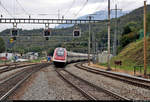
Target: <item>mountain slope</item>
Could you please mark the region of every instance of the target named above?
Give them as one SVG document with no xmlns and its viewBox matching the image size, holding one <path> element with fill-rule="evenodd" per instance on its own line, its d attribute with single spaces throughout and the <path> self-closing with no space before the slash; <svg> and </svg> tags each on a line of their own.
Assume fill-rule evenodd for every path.
<svg viewBox="0 0 150 102">
<path fill-rule="evenodd" d="M 97 20 L 105 20 L 109 17 L 107 17 L 108 13 L 108 11 L 102 10 L 100 11 L 98 11 L 92 14 L 93 19 L 92 17 L 92 19 Z M 61 24 L 56 27 L 57 28 L 64 28 L 71 27 L 75 24 L 68 24 L 70 25 L 63 24 Z M 124 15 L 125 14 L 129 13 L 131 11 L 121 11 L 123 12 L 119 12 L 117 16 L 118 17 L 120 17 Z M 87 15 L 79 17 L 76 19 L 88 19 L 86 18 L 90 15 Z M 114 17 L 115 13 L 116 12 L 111 12 L 111 18 L 114 18 L 115 16 Z"/>
<path fill-rule="evenodd" d="M 114 61 L 120 61 L 118 60 L 122 61 L 122 68 L 131 68 L 129 69 L 133 70 L 133 67 L 136 65 L 144 65 L 144 46 L 143 39 L 141 40 L 139 40 L 135 42 L 133 42 L 128 45 L 115 57 L 111 60 L 111 65 L 114 66 L 115 66 L 114 63 Z M 147 39 L 147 63 L 149 67 L 150 65 L 150 52 L 149 54 L 150 50 L 150 45 L 149 47 L 150 43 L 150 37 L 148 38 Z"/>
</svg>

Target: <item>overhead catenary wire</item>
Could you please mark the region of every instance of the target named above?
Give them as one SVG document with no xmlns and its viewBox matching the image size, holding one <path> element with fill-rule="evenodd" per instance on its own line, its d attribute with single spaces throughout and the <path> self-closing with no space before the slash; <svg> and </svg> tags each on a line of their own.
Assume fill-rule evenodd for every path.
<svg viewBox="0 0 150 102">
<path fill-rule="evenodd" d="M 21 8 L 25 13 L 26 14 L 30 16 L 33 15 L 45 16 L 50 15 L 57 15 L 59 14 L 55 14 L 45 13 L 33 14 L 28 13 L 26 9 L 25 11 L 25 9 L 18 0 L 16 0 L 16 1 Z"/>
<path fill-rule="evenodd" d="M 16 0 L 16 1 L 23 11 L 28 15 L 30 15 L 20 3 L 18 0 Z"/>
<path fill-rule="evenodd" d="M 107 3 L 107 1 L 106 0 L 102 0 L 98 5 L 97 3 L 97 7 L 93 10 L 95 11 L 94 15 L 98 15 L 103 17 L 102 18 L 107 18 L 107 8 L 104 6 L 103 6 L 105 3 Z M 103 7 L 102 9 L 102 5 Z M 104 17 L 104 16 L 105 16 L 106 17 Z M 103 4 L 103 3 L 104 3 L 104 4 Z"/>
<path fill-rule="evenodd" d="M 72 4 L 70 6 L 67 10 L 63 15 L 67 15 L 70 11 L 75 3 L 75 0 L 73 0 Z"/>
<path fill-rule="evenodd" d="M 106 0 L 103 0 L 103 1 L 99 3 L 99 4 L 95 10 L 95 11 L 100 10 L 98 9 L 102 6 L 102 2 L 106 2 Z M 106 8 L 105 7 L 105 9 L 106 9 Z"/>
<path fill-rule="evenodd" d="M 88 3 L 88 0 L 86 0 L 86 1 L 83 5 L 75 15 L 76 18 L 79 14 L 85 7 Z"/>
<path fill-rule="evenodd" d="M 0 5 L 10 16 L 14 18 L 12 15 L 5 7 L 0 0 Z"/>
</svg>

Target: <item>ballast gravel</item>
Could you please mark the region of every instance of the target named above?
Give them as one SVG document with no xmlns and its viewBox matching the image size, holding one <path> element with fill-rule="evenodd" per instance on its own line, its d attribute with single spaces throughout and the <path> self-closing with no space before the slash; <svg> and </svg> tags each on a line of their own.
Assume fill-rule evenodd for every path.
<svg viewBox="0 0 150 102">
<path fill-rule="evenodd" d="M 19 96 L 18 95 L 19 92 L 15 92 L 14 96 L 9 96 L 13 98 L 9 100 L 86 100 L 82 95 L 81 93 L 80 93 L 75 89 L 67 83 L 62 80 L 55 71 L 55 69 L 53 65 L 50 65 L 49 67 L 41 69 L 39 72 L 35 73 L 36 74 L 37 74 L 32 83 L 25 87 L 28 87 L 25 89 L 23 94 Z M 19 97 L 19 99 L 15 99 L 15 96 Z M 17 90 L 20 91 L 22 90 Z M 24 83 L 26 83 L 27 81 Z"/>
<path fill-rule="evenodd" d="M 82 70 L 77 68 L 71 64 L 72 65 L 68 65 L 66 68 L 66 70 L 67 70 L 72 73 L 92 83 L 96 84 L 96 85 L 111 91 L 123 96 L 126 97 L 130 99 L 137 100 L 150 100 L 150 90 L 142 88 L 132 85 L 116 80 L 108 77 L 106 77 L 102 75 L 93 74 L 93 73 Z"/>
</svg>

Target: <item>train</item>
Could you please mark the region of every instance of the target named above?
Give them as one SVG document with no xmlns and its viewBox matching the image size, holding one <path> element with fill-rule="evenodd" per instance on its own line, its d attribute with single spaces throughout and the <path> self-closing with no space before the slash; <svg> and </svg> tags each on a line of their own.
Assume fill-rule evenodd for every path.
<svg viewBox="0 0 150 102">
<path fill-rule="evenodd" d="M 88 59 L 88 54 L 78 53 L 73 52 L 69 51 L 66 50 L 66 48 L 58 47 L 60 48 L 56 48 L 54 51 L 53 56 L 53 62 L 55 66 L 65 66 L 66 64 L 82 61 L 87 61 Z M 90 60 L 92 57 L 92 55 L 90 55 Z"/>
</svg>

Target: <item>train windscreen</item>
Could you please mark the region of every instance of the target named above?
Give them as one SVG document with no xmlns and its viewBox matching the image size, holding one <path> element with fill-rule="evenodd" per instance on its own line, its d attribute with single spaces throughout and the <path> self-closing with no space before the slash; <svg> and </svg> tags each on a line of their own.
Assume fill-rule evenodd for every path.
<svg viewBox="0 0 150 102">
<path fill-rule="evenodd" d="M 56 53 L 57 53 L 57 56 L 64 56 L 64 49 L 58 49 Z"/>
</svg>

